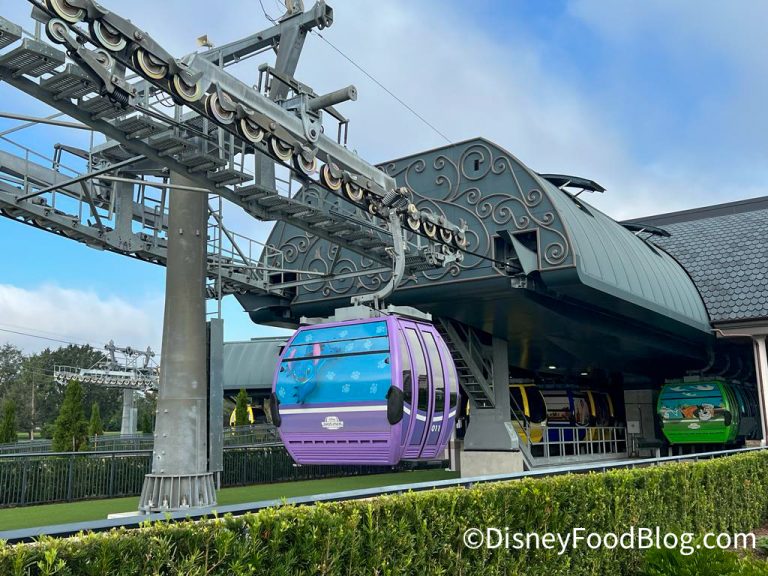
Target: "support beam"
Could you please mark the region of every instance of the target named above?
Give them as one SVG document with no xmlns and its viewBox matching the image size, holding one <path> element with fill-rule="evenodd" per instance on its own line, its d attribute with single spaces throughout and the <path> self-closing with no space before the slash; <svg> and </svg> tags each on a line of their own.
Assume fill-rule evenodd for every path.
<svg viewBox="0 0 768 576">
<path fill-rule="evenodd" d="M 121 245 L 129 246 L 133 236 L 133 211 L 134 207 L 133 200 L 134 187 L 133 184 L 122 182 L 116 182 L 113 187 L 113 193 L 115 196 L 115 228 Z"/>
<path fill-rule="evenodd" d="M 208 392 L 207 387 L 205 303 L 206 237 L 208 211 L 206 194 L 177 189 L 170 192 L 169 211 L 168 250 L 162 356 L 152 468 L 152 473 L 146 476 L 139 507 L 145 513 L 216 505 L 213 476 L 208 465 Z M 174 184 L 191 186 L 192 182 L 180 174 L 172 173 L 171 179 Z"/>
<path fill-rule="evenodd" d="M 766 447 L 766 437 L 768 430 L 768 415 L 765 410 L 768 406 L 768 355 L 766 347 L 766 335 L 753 336 L 755 359 L 755 364 L 757 383 L 757 389 L 759 402 L 761 433 L 761 446 Z"/>
<path fill-rule="evenodd" d="M 93 130 L 88 126 L 83 124 L 57 120 L 50 118 L 43 118 L 4 112 L 0 112 L 0 118 L 22 121 L 26 123 L 23 127 L 28 127 L 41 124 L 89 131 Z M 24 129 L 20 125 L 19 129 Z"/>
<path fill-rule="evenodd" d="M 307 34 L 306 30 L 300 28 L 298 20 L 291 22 L 282 23 L 280 38 L 276 56 L 275 70 L 290 77 L 294 76 Z M 256 150 L 255 159 L 255 173 L 261 186 L 265 189 L 276 191 L 276 169 L 274 160 Z M 273 101 L 284 100 L 290 88 L 281 82 L 274 82 L 271 88 L 269 96 Z"/>
<path fill-rule="evenodd" d="M 123 389 L 123 403 L 121 429 L 121 435 L 133 435 L 137 433 L 137 409 L 135 405 L 135 394 L 134 390 L 128 389 Z"/>
<path fill-rule="evenodd" d="M 470 409 L 470 420 L 464 440 L 464 450 L 461 456 L 461 475 L 465 477 L 470 476 L 505 473 L 524 470 L 524 459 L 519 449 L 519 442 L 511 421 L 509 393 L 509 378 L 508 345 L 506 341 L 494 337 L 492 342 L 493 370 L 494 407 L 481 409 L 473 404 Z"/>
<path fill-rule="evenodd" d="M 213 473 L 217 488 L 220 488 L 223 469 L 224 426 L 223 417 L 224 410 L 223 405 L 224 394 L 223 385 L 223 376 L 224 338 L 223 319 L 215 318 L 209 321 L 207 326 L 208 342 L 208 357 L 209 431 L 209 471 Z"/>
</svg>

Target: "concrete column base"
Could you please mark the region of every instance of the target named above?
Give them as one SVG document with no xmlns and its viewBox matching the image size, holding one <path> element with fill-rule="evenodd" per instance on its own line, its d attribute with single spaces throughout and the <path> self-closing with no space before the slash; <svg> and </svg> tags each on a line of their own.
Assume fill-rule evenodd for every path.
<svg viewBox="0 0 768 576">
<path fill-rule="evenodd" d="M 506 474 L 524 471 L 524 461 L 522 453 L 518 451 L 473 451 L 463 451 L 460 453 L 459 466 L 459 471 L 462 478 L 486 475 Z"/>
<path fill-rule="evenodd" d="M 137 409 L 135 406 L 135 394 L 133 390 L 129 389 L 125 389 L 123 392 L 123 405 L 121 427 L 121 435 L 135 435 L 137 432 Z"/>
<path fill-rule="evenodd" d="M 182 510 L 188 508 L 195 508 L 215 506 L 217 502 L 214 481 L 214 473 L 209 473 L 185 475 L 166 475 L 146 474 L 139 505 L 139 510 L 145 513 L 172 511 Z"/>
</svg>

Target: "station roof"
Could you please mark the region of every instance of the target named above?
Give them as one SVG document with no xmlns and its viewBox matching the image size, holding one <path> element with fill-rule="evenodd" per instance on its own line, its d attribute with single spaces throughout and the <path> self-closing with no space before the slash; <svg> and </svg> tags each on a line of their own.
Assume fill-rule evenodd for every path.
<svg viewBox="0 0 768 576">
<path fill-rule="evenodd" d="M 285 337 L 267 337 L 244 341 L 228 342 L 224 343 L 223 362 L 223 387 L 225 391 L 237 391 L 241 389 L 251 390 L 271 388 L 275 367 L 278 363 L 281 348 L 289 338 Z"/>
<path fill-rule="evenodd" d="M 569 237 L 575 257 L 574 262 L 580 281 L 600 292 L 704 330 L 709 329 L 709 319 L 701 297 L 692 279 L 683 267 L 664 250 L 660 250 L 636 233 L 619 224 L 609 217 L 580 199 L 563 190 L 557 188 L 549 182 L 544 182 L 544 188 L 563 222 L 563 226 Z"/>
<path fill-rule="evenodd" d="M 693 279 L 704 300 L 713 323 L 757 319 L 768 319 L 768 196 L 635 219 L 629 223 L 642 223 L 662 228 L 671 234 L 668 238 L 655 237 L 650 240 L 673 255 L 686 269 Z"/>
<path fill-rule="evenodd" d="M 462 261 L 445 268 L 413 272 L 387 301 L 395 305 L 416 307 L 438 318 L 450 318 L 508 342 L 510 363 L 534 371 L 553 367 L 578 373 L 593 366 L 642 374 L 664 364 L 680 371 L 701 363 L 712 330 L 704 303 L 691 277 L 675 258 L 646 239 L 647 233 L 633 232 L 587 203 L 577 192 L 581 189 L 603 190 L 596 182 L 575 176 L 536 173 L 503 148 L 481 137 L 383 163 L 380 167 L 401 185 L 413 190 L 416 207 L 466 227 L 469 247 Z M 351 297 L 377 289 L 390 278 L 388 272 L 375 271 L 378 263 L 342 248 L 340 252 L 322 238 L 306 234 L 285 223 L 277 223 L 267 241 L 291 256 L 284 266 L 291 269 L 344 273 L 351 277 L 302 283 L 285 303 L 250 294 L 237 296 L 254 322 L 281 325 L 303 317 L 325 316 L 348 304 Z M 320 202 L 339 202 L 326 191 L 310 187 L 300 193 Z M 369 214 L 357 211 L 356 218 L 373 219 Z"/>
</svg>

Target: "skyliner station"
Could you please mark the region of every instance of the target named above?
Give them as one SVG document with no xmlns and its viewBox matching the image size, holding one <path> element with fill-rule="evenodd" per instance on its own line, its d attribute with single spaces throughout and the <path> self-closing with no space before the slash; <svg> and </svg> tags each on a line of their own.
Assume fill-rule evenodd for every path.
<svg viewBox="0 0 768 576">
<path fill-rule="evenodd" d="M 167 267 L 166 302 L 152 473 L 147 476 L 139 507 L 144 511 L 215 505 L 215 480 L 222 468 L 220 427 L 209 424 L 221 415 L 223 398 L 245 388 L 263 409 L 257 413 L 276 428 L 296 463 L 393 464 L 401 461 L 446 459 L 465 476 L 765 444 L 768 392 L 768 286 L 768 197 L 617 222 L 590 205 L 588 196 L 605 190 L 588 176 L 536 172 L 499 143 L 480 137 L 373 165 L 349 150 L 346 111 L 359 94 L 353 85 L 320 95 L 294 77 L 306 35 L 333 25 L 333 9 L 321 0 L 309 8 L 294 0 L 274 26 L 233 43 L 178 57 L 133 22 L 91 0 L 29 0 L 32 17 L 23 23 L 0 18 L 0 80 L 61 113 L 67 120 L 20 117 L 4 110 L 2 117 L 91 131 L 98 136 L 87 150 L 62 142 L 52 150 L 0 150 L 0 215 L 86 245 Z M 293 336 L 224 343 L 220 309 L 223 296 L 234 296 L 255 324 L 298 330 Z M 225 200 L 256 220 L 276 222 L 263 247 L 227 229 L 221 209 Z M 261 65 L 259 78 L 238 79 L 227 70 L 242 59 L 275 50 L 275 65 Z"/>
</svg>

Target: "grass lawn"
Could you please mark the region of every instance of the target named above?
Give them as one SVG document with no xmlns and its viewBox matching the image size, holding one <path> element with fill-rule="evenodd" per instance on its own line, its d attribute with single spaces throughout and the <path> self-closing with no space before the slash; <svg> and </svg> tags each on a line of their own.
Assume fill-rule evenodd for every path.
<svg viewBox="0 0 768 576">
<path fill-rule="evenodd" d="M 457 478 L 459 473 L 438 470 L 423 470 L 418 471 L 305 481 L 290 482 L 221 489 L 218 493 L 218 505 L 236 504 L 280 498 L 284 498 L 401 484 Z M 0 509 L 0 531 L 28 528 L 39 526 L 106 519 L 107 514 L 137 510 L 138 496 L 126 498 L 88 501 L 4 509 Z"/>
</svg>

